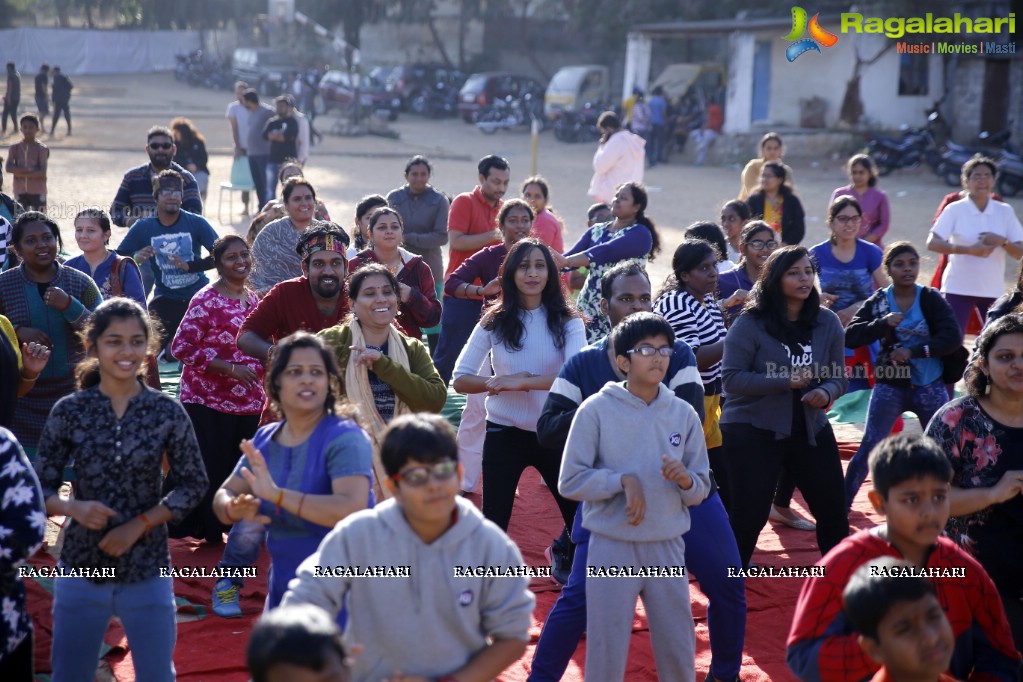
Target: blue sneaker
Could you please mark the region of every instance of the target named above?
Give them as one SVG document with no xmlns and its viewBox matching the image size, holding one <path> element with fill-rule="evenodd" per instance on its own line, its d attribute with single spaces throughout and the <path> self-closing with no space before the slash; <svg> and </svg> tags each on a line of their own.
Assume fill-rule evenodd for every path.
<svg viewBox="0 0 1023 682">
<path fill-rule="evenodd" d="M 215 614 L 223 618 L 237 618 L 241 617 L 242 613 L 239 602 L 239 586 L 234 583 L 228 578 L 221 578 L 216 583 L 212 595 L 212 609 Z"/>
</svg>

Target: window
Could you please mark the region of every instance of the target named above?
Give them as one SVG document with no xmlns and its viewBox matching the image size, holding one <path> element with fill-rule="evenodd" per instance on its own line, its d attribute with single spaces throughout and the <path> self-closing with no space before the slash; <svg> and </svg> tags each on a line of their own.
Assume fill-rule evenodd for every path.
<svg viewBox="0 0 1023 682">
<path fill-rule="evenodd" d="M 903 96 L 921 96 L 928 95 L 929 69 L 930 55 L 924 54 L 901 54 L 900 59 L 898 95 Z"/>
</svg>

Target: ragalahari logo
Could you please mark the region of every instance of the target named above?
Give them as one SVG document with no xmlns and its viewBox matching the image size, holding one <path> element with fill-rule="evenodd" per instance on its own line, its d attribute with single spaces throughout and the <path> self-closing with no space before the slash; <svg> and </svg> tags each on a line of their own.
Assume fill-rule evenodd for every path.
<svg viewBox="0 0 1023 682">
<path fill-rule="evenodd" d="M 825 48 L 833 47 L 839 40 L 838 36 L 833 34 L 821 27 L 818 20 L 820 13 L 816 14 L 807 22 L 808 13 L 800 7 L 792 7 L 792 31 L 783 39 L 790 41 L 796 41 L 786 49 L 787 61 L 792 62 L 806 52 L 813 50 L 821 53 L 821 45 Z M 808 30 L 810 38 L 802 38 Z"/>
</svg>

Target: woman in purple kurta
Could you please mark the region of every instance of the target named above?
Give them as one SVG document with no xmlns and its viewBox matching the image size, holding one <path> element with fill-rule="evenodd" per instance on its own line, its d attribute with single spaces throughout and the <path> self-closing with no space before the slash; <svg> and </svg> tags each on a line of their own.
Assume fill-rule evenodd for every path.
<svg viewBox="0 0 1023 682">
<path fill-rule="evenodd" d="M 838 196 L 847 195 L 854 197 L 859 203 L 862 210 L 862 221 L 857 238 L 873 243 L 883 250 L 882 238 L 889 228 L 890 220 L 890 209 L 887 194 L 876 187 L 878 174 L 875 164 L 868 155 L 859 154 L 850 158 L 846 166 L 846 171 L 850 178 L 851 184 L 834 190 L 829 201 L 829 207 Z"/>
</svg>

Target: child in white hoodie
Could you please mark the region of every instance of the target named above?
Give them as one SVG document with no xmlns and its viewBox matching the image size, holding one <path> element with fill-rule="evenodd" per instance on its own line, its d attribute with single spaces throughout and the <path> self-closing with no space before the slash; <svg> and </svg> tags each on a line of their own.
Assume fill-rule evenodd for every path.
<svg viewBox="0 0 1023 682">
<path fill-rule="evenodd" d="M 709 465 L 701 422 L 694 409 L 661 383 L 671 358 L 675 337 L 669 324 L 660 316 L 643 312 L 628 316 L 614 330 L 611 338 L 618 366 L 628 379 L 622 383 L 609 383 L 580 405 L 570 429 L 559 479 L 559 491 L 568 498 L 583 501 L 583 526 L 591 531 L 586 588 L 587 609 L 586 679 L 623 680 L 636 598 L 641 595 L 647 614 L 659 679 L 691 682 L 695 677 L 695 644 L 682 536 L 690 527 L 688 508 L 702 502 L 709 492 Z"/>
<path fill-rule="evenodd" d="M 381 459 L 393 499 L 347 517 L 325 537 L 318 550 L 301 564 L 280 605 L 312 603 L 335 615 L 346 603 L 349 617 L 345 635 L 346 645 L 360 644 L 364 650 L 354 658 L 352 682 L 370 682 L 419 676 L 440 682 L 491 681 L 525 653 L 535 598 L 529 589 L 520 552 L 512 540 L 458 493 L 462 473 L 453 428 L 438 415 L 416 414 L 394 419 L 381 437 Z"/>
</svg>

